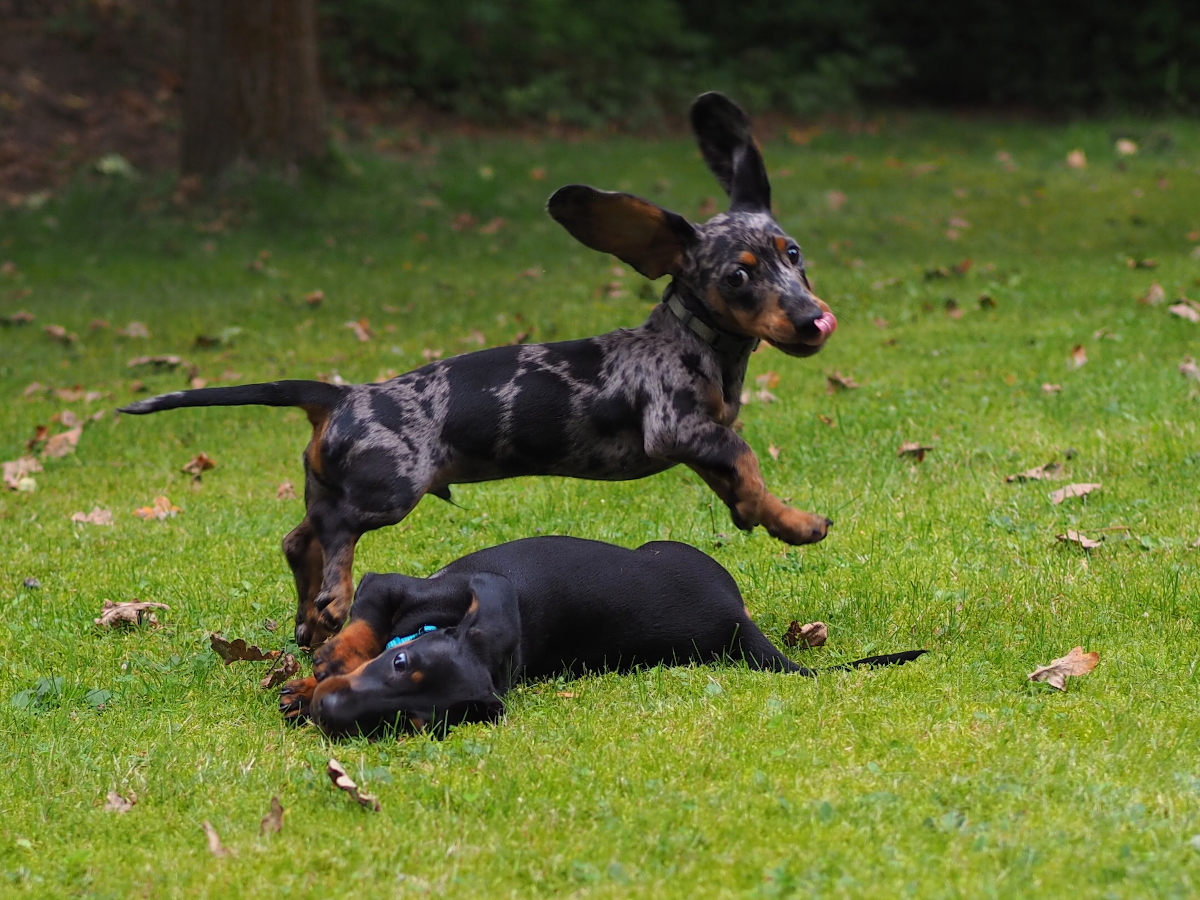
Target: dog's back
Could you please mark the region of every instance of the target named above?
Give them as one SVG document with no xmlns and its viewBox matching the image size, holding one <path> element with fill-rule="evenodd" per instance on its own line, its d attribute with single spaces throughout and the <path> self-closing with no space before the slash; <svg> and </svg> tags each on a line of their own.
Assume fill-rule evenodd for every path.
<svg viewBox="0 0 1200 900">
<path fill-rule="evenodd" d="M 444 568 L 434 579 L 466 577 L 483 571 L 502 575 L 513 584 L 520 603 L 524 676 L 536 678 L 564 671 L 623 669 L 638 665 L 712 660 L 723 655 L 744 656 L 742 643 L 749 640 L 755 651 L 763 651 L 757 638 L 778 655 L 746 615 L 740 592 L 732 577 L 715 560 L 691 546 L 673 541 L 656 541 L 631 550 L 602 542 L 562 536 L 546 536 L 522 539 L 468 555 Z M 749 662 L 762 662 L 755 653 Z"/>
</svg>

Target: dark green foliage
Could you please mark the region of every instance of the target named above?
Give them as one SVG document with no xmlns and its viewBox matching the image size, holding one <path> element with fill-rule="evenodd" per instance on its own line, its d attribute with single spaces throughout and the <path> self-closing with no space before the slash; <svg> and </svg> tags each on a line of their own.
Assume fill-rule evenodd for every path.
<svg viewBox="0 0 1200 900">
<path fill-rule="evenodd" d="M 483 118 L 529 118 L 590 122 L 619 118 L 636 123 L 653 120 L 701 90 L 717 87 L 733 92 L 752 107 L 805 113 L 846 108 L 871 99 L 964 104 L 1015 103 L 1067 112 L 1117 106 L 1145 109 L 1188 108 L 1200 100 L 1200 15 L 1188 0 L 1155 0 L 1132 7 L 1109 0 L 1100 3 L 992 2 L 988 0 L 864 0 L 730 3 L 717 0 L 646 0 L 635 7 L 620 0 L 470 0 L 452 5 L 424 0 L 327 0 L 322 7 L 325 29 L 323 50 L 329 73 L 352 90 L 385 87 L 440 107 Z"/>
</svg>

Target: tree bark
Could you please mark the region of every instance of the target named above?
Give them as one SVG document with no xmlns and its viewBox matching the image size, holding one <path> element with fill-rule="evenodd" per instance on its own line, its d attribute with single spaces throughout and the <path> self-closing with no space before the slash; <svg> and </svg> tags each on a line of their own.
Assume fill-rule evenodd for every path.
<svg viewBox="0 0 1200 900">
<path fill-rule="evenodd" d="M 327 151 L 323 101 L 318 72 L 316 14 L 316 0 L 187 0 L 185 7 L 186 74 L 184 83 L 182 161 L 183 172 L 212 176 L 241 160 L 290 166 L 322 159 Z"/>
</svg>

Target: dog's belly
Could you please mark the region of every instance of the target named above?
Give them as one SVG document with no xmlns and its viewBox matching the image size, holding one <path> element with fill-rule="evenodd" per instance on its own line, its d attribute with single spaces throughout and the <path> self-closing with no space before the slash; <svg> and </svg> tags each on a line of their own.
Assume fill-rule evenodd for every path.
<svg viewBox="0 0 1200 900">
<path fill-rule="evenodd" d="M 521 476 L 560 476 L 591 480 L 614 481 L 634 480 L 662 472 L 671 467 L 673 463 L 648 457 L 642 448 L 640 438 L 636 440 L 595 442 L 575 448 L 574 452 L 558 458 L 519 454 L 505 454 L 493 459 L 483 459 L 460 456 L 446 469 L 443 477 L 445 485 L 483 482 Z"/>
</svg>

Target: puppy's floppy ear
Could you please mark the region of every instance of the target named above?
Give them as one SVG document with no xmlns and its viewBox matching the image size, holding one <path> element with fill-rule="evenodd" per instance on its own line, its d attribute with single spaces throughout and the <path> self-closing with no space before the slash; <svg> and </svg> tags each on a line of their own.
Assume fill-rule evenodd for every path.
<svg viewBox="0 0 1200 900">
<path fill-rule="evenodd" d="M 458 637 L 487 668 L 498 693 L 503 694 L 510 688 L 516 670 L 519 665 L 519 648 L 521 637 L 521 624 L 518 596 L 515 588 L 507 578 L 496 574 L 480 573 L 471 577 L 468 583 L 472 602 L 457 628 Z"/>
<path fill-rule="evenodd" d="M 651 280 L 667 274 L 678 274 L 688 250 L 697 240 L 696 232 L 687 220 L 650 202 L 626 193 L 601 191 L 585 185 L 569 185 L 554 192 L 547 204 L 548 213 L 582 243 L 593 249 L 614 255 Z"/>
<path fill-rule="evenodd" d="M 701 95 L 693 104 L 690 113 L 691 124 L 702 154 L 709 168 L 731 199 L 731 211 L 770 211 L 770 186 L 762 156 L 752 134 L 750 120 L 744 111 L 726 96 L 716 91 Z"/>
</svg>

